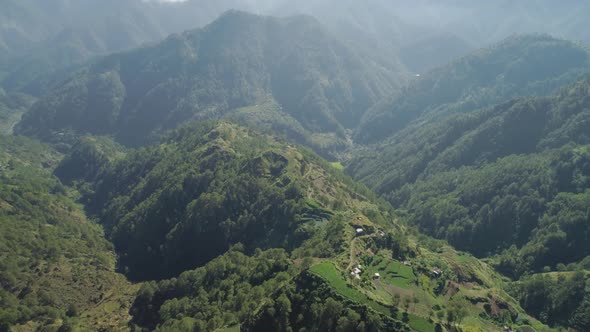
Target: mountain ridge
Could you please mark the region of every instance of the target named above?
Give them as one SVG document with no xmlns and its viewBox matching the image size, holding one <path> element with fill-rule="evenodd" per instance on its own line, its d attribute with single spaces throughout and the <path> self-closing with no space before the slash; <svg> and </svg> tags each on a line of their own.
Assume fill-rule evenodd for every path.
<svg viewBox="0 0 590 332">
<path fill-rule="evenodd" d="M 231 10 L 206 28 L 172 36 L 157 45 L 105 58 L 79 72 L 75 78 L 71 79 L 35 104 L 17 128 L 17 132 L 51 139 L 58 132 L 71 128 L 74 133 L 113 134 L 123 143 L 135 145 L 154 140 L 155 136 L 188 120 L 218 118 L 238 107 L 251 106 L 270 94 L 281 106 L 283 112 L 292 116 L 305 128 L 314 132 L 334 133 L 343 140 L 346 131 L 360 119 L 362 111 L 395 86 L 392 76 L 383 73 L 373 64 L 364 62 L 356 53 L 332 37 L 317 20 L 304 16 L 282 19 L 258 16 Z M 71 103 L 77 104 L 73 111 Z"/>
<path fill-rule="evenodd" d="M 356 139 L 361 143 L 373 143 L 393 135 L 424 114 L 443 117 L 456 112 L 466 112 L 495 104 L 511 98 L 524 95 L 547 95 L 568 83 L 573 83 L 579 77 L 590 70 L 590 62 L 589 49 L 578 44 L 546 35 L 524 35 L 509 38 L 492 47 L 472 53 L 445 66 L 419 76 L 401 92 L 383 100 L 365 114 L 356 135 Z M 561 57 L 566 57 L 572 61 L 565 62 Z"/>
</svg>

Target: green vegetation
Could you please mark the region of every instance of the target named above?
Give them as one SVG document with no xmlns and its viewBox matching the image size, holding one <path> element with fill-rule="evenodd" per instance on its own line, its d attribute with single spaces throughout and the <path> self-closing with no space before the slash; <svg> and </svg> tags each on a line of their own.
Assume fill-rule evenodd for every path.
<svg viewBox="0 0 590 332">
<path fill-rule="evenodd" d="M 544 321 L 548 322 L 553 325 L 569 326 L 581 331 L 586 330 L 590 328 L 590 324 L 587 319 L 590 308 L 590 295 L 587 290 L 588 288 L 588 282 L 587 273 L 580 271 L 574 272 L 560 272 L 534 275 L 526 277 L 519 281 L 512 284 L 510 290 L 528 312 Z"/>
<path fill-rule="evenodd" d="M 178 329 L 187 325 L 195 331 L 211 331 L 232 326 L 246 322 L 248 318 L 255 316 L 267 303 L 272 303 L 273 294 L 281 292 L 288 285 L 292 284 L 292 279 L 297 271 L 290 269 L 290 262 L 285 251 L 277 249 L 257 253 L 252 257 L 245 256 L 237 246 L 199 269 L 182 273 L 177 279 L 145 283 L 140 290 L 132 309 L 133 323 L 144 328 L 166 331 Z"/>
<path fill-rule="evenodd" d="M 331 166 L 341 171 L 344 171 L 344 166 L 339 162 L 333 162 L 329 164 L 333 165 Z"/>
<path fill-rule="evenodd" d="M 499 267 L 502 272 L 517 277 L 527 272 L 540 272 L 547 266 L 555 269 L 558 263 L 575 263 L 590 255 L 581 231 L 586 219 L 585 201 L 588 175 L 588 147 L 579 144 L 590 143 L 587 137 L 583 135 L 590 81 L 583 80 L 565 89 L 555 97 L 517 100 L 486 110 L 466 115 L 454 116 L 445 121 L 430 125 L 405 139 L 411 142 L 419 140 L 425 145 L 438 141 L 431 149 L 437 153 L 409 154 L 417 147 L 407 143 L 406 157 L 391 167 L 406 165 L 384 179 L 374 173 L 369 181 L 379 184 L 378 189 L 395 205 L 407 210 L 411 222 L 427 233 L 447 240 L 458 248 L 471 251 L 479 256 L 490 256 L 516 245 L 500 259 Z M 368 167 L 375 168 L 385 167 L 378 158 Z M 400 151 L 405 141 L 400 141 L 391 151 Z M 551 244 L 564 235 L 563 242 Z"/>
<path fill-rule="evenodd" d="M 412 268 L 408 266 L 405 266 L 402 262 L 394 261 L 389 264 L 384 266 L 383 262 L 380 266 L 375 267 L 379 271 L 385 271 L 386 273 L 383 279 L 390 281 L 391 284 L 402 288 L 408 288 L 409 285 L 415 278 Z"/>
<path fill-rule="evenodd" d="M 329 157 L 333 159 L 336 151 L 341 151 L 350 145 L 343 136 L 335 133 L 328 133 L 314 132 L 305 128 L 297 119 L 282 110 L 284 109 L 274 100 L 272 96 L 268 96 L 261 100 L 254 106 L 240 108 L 228 114 L 225 118 L 245 126 L 251 127 L 263 132 L 279 136 L 284 138 L 307 146 L 311 148 L 316 152 L 323 156 Z M 336 162 L 332 164 L 338 169 L 343 170 L 342 164 Z"/>
<path fill-rule="evenodd" d="M 351 209 L 370 213 L 376 221 L 385 222 L 386 211 L 380 213 L 380 205 L 371 202 L 372 196 L 369 191 L 355 184 L 312 152 L 295 148 L 272 138 L 228 123 L 206 123 L 198 126 L 190 126 L 176 131 L 163 144 L 129 153 L 121 158 L 106 158 L 115 155 L 99 141 L 86 139 L 78 143 L 55 171 L 67 183 L 78 182 L 83 194 L 82 200 L 103 226 L 120 254 L 119 266 L 130 278 L 143 280 L 174 276 L 183 271 L 202 265 L 224 252 L 233 244 L 242 243 L 250 254 L 255 249 L 282 247 L 305 256 L 331 257 L 343 249 L 342 231 L 345 214 Z M 366 196 L 353 197 L 355 191 Z"/>
<path fill-rule="evenodd" d="M 320 12 L 318 20 L 308 16 L 272 18 L 231 10 L 203 28 L 173 35 L 160 42 L 84 62 L 91 57 L 123 49 L 210 20 L 228 6 L 251 7 L 245 1 L 217 1 L 195 16 L 204 4 L 197 0 L 175 5 L 131 0 L 77 1 L 56 0 L 52 7 L 35 0 L 5 1 L 0 18 L 9 22 L 0 27 L 0 86 L 0 114 L 0 332 L 9 331 L 359 331 L 494 331 L 506 326 L 516 331 L 549 331 L 555 329 L 590 330 L 590 124 L 590 55 L 582 45 L 544 35 L 516 36 L 426 73 L 430 67 L 480 44 L 478 36 L 502 32 L 509 23 L 456 34 L 452 17 L 438 28 L 409 24 L 385 1 L 373 3 L 324 1 L 279 5 L 268 3 L 267 12 Z M 438 5 L 426 1 L 407 5 L 406 11 L 432 12 Z M 52 145 L 13 135 L 13 131 L 46 141 Z M 522 14 L 521 5 L 505 3 L 505 7 Z M 344 171 L 371 187 L 373 191 L 344 175 Z M 544 15 L 530 11 L 530 22 Z M 456 8 L 472 8 L 458 0 Z"/>
<path fill-rule="evenodd" d="M 33 98 L 22 94 L 8 94 L 0 88 L 0 135 L 7 135 L 12 134 L 13 128 L 20 119 L 22 115 L 28 107 L 30 107 L 34 100 Z"/>
<path fill-rule="evenodd" d="M 103 238 L 101 228 L 87 221 L 81 208 L 68 197 L 66 188 L 50 175 L 61 156 L 48 146 L 23 138 L 0 136 L 0 253 L 0 326 L 2 331 L 18 325 L 37 326 L 72 327 L 85 326 L 96 317 L 94 311 L 102 307 L 102 313 L 108 315 L 107 320 L 103 317 L 93 323 L 93 327 L 117 327 L 125 324 L 125 308 L 130 306 L 130 299 L 126 297 L 131 289 L 124 278 L 114 272 L 114 254 L 111 245 Z M 117 303 L 112 308 L 105 308 L 106 303 Z"/>
<path fill-rule="evenodd" d="M 355 288 L 344 279 L 341 272 L 330 262 L 325 262 L 314 266 L 309 270 L 316 273 L 333 287 L 337 293 L 349 299 L 369 306 L 377 311 L 389 315 L 390 309 L 378 303 L 371 300 L 365 295 Z"/>
<path fill-rule="evenodd" d="M 184 330 L 205 331 L 244 328 L 255 330 L 283 330 L 287 328 L 338 331 L 347 325 L 351 330 L 389 330 L 433 332 L 439 325 L 449 329 L 463 321 L 485 330 L 504 324 L 514 326 L 540 324 L 526 315 L 517 303 L 499 289 L 500 279 L 490 268 L 471 256 L 457 254 L 444 243 L 421 236 L 416 237 L 394 222 L 391 207 L 375 198 L 371 192 L 313 153 L 231 123 L 209 122 L 176 130 L 160 144 L 134 151 L 127 151 L 106 138 L 82 137 L 64 158 L 41 144 L 27 139 L 6 137 L 3 143 L 11 161 L 5 163 L 18 170 L 35 169 L 40 175 L 23 177 L 53 194 L 32 193 L 36 200 L 50 199 L 51 213 L 41 212 L 37 218 L 53 217 L 25 233 L 64 228 L 64 232 L 50 233 L 42 238 L 55 249 L 37 259 L 47 260 L 55 254 L 61 259 L 33 265 L 49 274 L 30 284 L 58 297 L 51 302 L 39 299 L 39 308 L 26 304 L 6 303 L 5 325 L 23 324 L 87 329 L 93 326 L 121 329 L 129 322 L 127 311 L 131 303 L 129 327 L 139 330 Z M 98 226 L 87 222 L 83 212 L 69 197 L 79 196 L 90 215 L 103 225 L 118 254 L 118 268 L 134 280 L 170 279 L 143 283 L 139 292 L 113 271 L 115 263 L 111 245 L 105 241 Z M 364 265 L 360 281 L 350 276 L 350 266 Z M 2 277 L 7 280 L 23 280 L 37 272 L 25 270 L 22 275 Z M 72 187 L 67 188 L 48 175 L 51 170 Z M 29 243 L 19 238 L 17 242 L 7 242 L 11 248 Z M 468 310 L 461 304 L 468 300 L 479 305 Z M 431 276 L 434 268 L 441 268 L 442 276 Z M 363 227 L 363 234 L 355 235 L 357 227 Z M 521 323 L 514 320 L 517 315 L 525 317 Z M 35 308 L 32 315 L 23 308 Z M 382 278 L 371 277 L 378 272 Z"/>
<path fill-rule="evenodd" d="M 37 102 L 16 129 L 19 133 L 54 141 L 65 141 L 71 129 L 74 134 L 116 135 L 117 141 L 129 145 L 141 145 L 156 141 L 163 134 L 190 120 L 217 118 L 237 109 L 235 117 L 245 122 L 273 128 L 292 136 L 300 136 L 303 130 L 315 133 L 309 137 L 298 142 L 320 147 L 344 147 L 345 130 L 354 126 L 361 118 L 361 112 L 371 106 L 391 88 L 391 78 L 380 70 L 369 65 L 350 48 L 333 37 L 313 18 L 302 16 L 282 19 L 258 16 L 241 12 L 230 11 L 205 28 L 171 36 L 158 44 L 107 57 L 87 66 Z M 280 113 L 271 107 L 261 107 L 264 113 L 254 115 L 244 108 L 269 99 L 270 95 L 280 107 Z"/>
<path fill-rule="evenodd" d="M 501 324 L 520 325 L 512 320 L 516 313 L 528 318 L 520 307 L 498 288 L 501 279 L 488 267 L 473 257 L 459 256 L 446 245 L 431 239 L 413 236 L 394 222 L 390 206 L 376 199 L 370 191 L 346 177 L 339 170 L 310 151 L 290 145 L 270 136 L 226 122 L 207 122 L 176 130 L 160 144 L 134 151 L 125 151 L 107 139 L 88 137 L 81 139 L 57 167 L 55 173 L 78 189 L 89 213 L 101 223 L 119 255 L 118 266 L 132 280 L 171 279 L 144 282 L 132 308 L 132 326 L 147 330 L 220 330 L 237 327 L 267 330 L 284 330 L 286 326 L 334 331 L 345 325 L 361 330 L 369 323 L 377 330 L 411 330 L 431 332 L 439 325 L 459 324 L 462 318 L 437 319 L 429 312 L 434 305 L 445 315 L 450 311 L 453 296 L 466 300 L 476 298 L 490 306 L 501 305 L 503 309 L 487 312 L 482 306 L 464 313 L 471 325 L 486 329 Z M 360 281 L 350 275 L 351 266 L 364 265 Z M 431 275 L 434 268 L 441 268 L 444 277 L 436 278 Z M 400 303 L 391 299 L 400 294 Z M 378 271 L 382 278 L 371 278 Z M 356 236 L 359 226 L 365 231 Z"/>
<path fill-rule="evenodd" d="M 382 102 L 366 113 L 356 135 L 357 140 L 366 143 L 378 142 L 394 135 L 408 126 L 413 121 L 419 121 L 422 115 L 439 119 L 450 114 L 467 112 L 507 101 L 516 96 L 539 95 L 549 94 L 566 84 L 571 83 L 590 70 L 590 56 L 587 49 L 575 43 L 542 35 L 530 35 L 510 38 L 494 46 L 458 60 L 446 66 L 422 75 L 401 92 Z"/>
<path fill-rule="evenodd" d="M 585 260 L 590 254 L 587 237 L 588 211 L 589 142 L 587 133 L 590 82 L 587 78 L 563 89 L 553 97 L 518 98 L 491 108 L 464 114 L 451 115 L 441 120 L 433 114 L 424 116 L 420 126 L 412 125 L 375 148 L 366 148 L 354 157 L 347 170 L 374 188 L 406 213 L 408 221 L 427 234 L 443 239 L 460 249 L 469 251 L 480 257 L 492 257 L 491 262 L 499 271 L 512 278 L 518 279 L 522 276 L 541 272 L 586 269 Z M 555 325 L 574 324 L 571 310 L 564 308 L 554 308 L 551 313 L 536 317 Z M 585 298 L 583 288 L 574 288 L 578 291 L 577 298 Z M 567 305 L 561 302 L 542 301 L 546 305 Z"/>
<path fill-rule="evenodd" d="M 199 10 L 183 8 L 167 8 L 158 2 L 144 2 L 132 0 L 107 0 L 99 2 L 92 0 L 84 0 L 73 2 L 65 0 L 54 0 L 51 6 L 40 0 L 4 0 L 0 21 L 11 23 L 0 27 L 0 85 L 10 91 L 20 91 L 35 95 L 39 95 L 45 93 L 91 58 L 136 47 L 147 42 L 155 42 L 172 33 L 198 27 L 208 23 L 228 8 L 224 5 L 200 6 Z M 192 15 L 181 15 L 188 10 L 192 11 Z"/>
</svg>

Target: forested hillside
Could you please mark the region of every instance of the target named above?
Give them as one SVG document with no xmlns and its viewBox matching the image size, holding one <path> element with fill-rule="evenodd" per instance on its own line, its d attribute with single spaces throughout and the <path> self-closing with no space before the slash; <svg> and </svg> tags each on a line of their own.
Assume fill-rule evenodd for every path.
<svg viewBox="0 0 590 332">
<path fill-rule="evenodd" d="M 559 148 L 571 142 L 578 144 L 588 144 L 587 128 L 589 84 L 590 79 L 586 78 L 562 89 L 554 97 L 516 98 L 493 107 L 465 113 L 452 114 L 447 117 L 440 117 L 435 113 L 425 115 L 417 122 L 381 143 L 359 148 L 354 154 L 347 169 L 356 178 L 361 180 L 382 193 L 397 189 L 406 184 L 439 172 L 463 166 L 478 166 L 508 155 L 532 153 L 551 148 Z"/>
<path fill-rule="evenodd" d="M 546 95 L 557 90 L 565 84 L 572 83 L 590 70 L 590 57 L 587 49 L 572 42 L 541 35 L 528 35 L 510 38 L 490 48 L 482 50 L 453 62 L 447 66 L 422 74 L 400 92 L 382 101 L 378 105 L 367 111 L 360 126 L 357 130 L 356 139 L 361 143 L 374 143 L 394 135 L 414 121 L 424 121 L 421 116 L 442 118 L 453 113 L 464 113 L 503 102 L 517 96 Z"/>
<path fill-rule="evenodd" d="M 70 176 L 77 170 L 81 160 L 87 162 L 86 170 L 96 169 L 94 179 L 91 174 L 81 174 L 80 178 L 95 184 L 85 198 L 89 211 L 95 211 L 107 234 L 121 254 L 120 263 L 131 278 L 143 280 L 174 276 L 187 269 L 202 265 L 227 250 L 232 244 L 241 243 L 251 253 L 254 249 L 280 247 L 291 250 L 299 247 L 317 233 L 320 225 L 344 207 L 363 210 L 369 214 L 378 212 L 368 204 L 352 198 L 352 190 L 363 188 L 348 187 L 353 182 L 343 183 L 335 170 L 310 152 L 300 151 L 283 143 L 274 142 L 270 136 L 261 135 L 230 124 L 210 124 L 199 127 L 190 126 L 177 132 L 161 145 L 137 151 L 112 164 L 100 156 L 111 155 L 91 148 L 98 145 L 87 142 L 74 148 L 75 152 L 61 164 L 56 173 Z M 319 247 L 309 247 L 319 255 L 328 255 L 338 249 L 325 242 Z"/>
<path fill-rule="evenodd" d="M 242 328 L 250 330 L 281 330 L 306 328 L 313 330 L 337 331 L 347 326 L 352 330 L 434 331 L 437 325 L 450 327 L 462 322 L 474 328 L 492 329 L 504 323 L 542 327 L 540 323 L 525 315 L 521 307 L 502 290 L 500 277 L 488 266 L 433 239 L 414 235 L 397 222 L 389 205 L 376 199 L 370 191 L 346 177 L 335 167 L 309 151 L 231 123 L 206 122 L 176 130 L 159 144 L 134 151 L 122 151 L 107 140 L 83 138 L 55 171 L 64 181 L 78 187 L 87 210 L 104 228 L 119 255 L 119 269 L 133 280 L 145 281 L 131 309 L 132 325 L 139 329 L 208 331 L 223 328 Z M 481 303 L 483 307 L 468 307 L 468 300 Z M 361 263 L 364 272 L 352 273 Z M 439 276 L 432 275 L 432 269 L 441 271 Z M 383 275 L 383 279 L 375 278 L 375 273 Z M 402 300 L 408 303 L 402 311 Z"/>
<path fill-rule="evenodd" d="M 42 93 L 46 87 L 55 84 L 51 80 L 54 73 L 85 61 L 94 56 L 122 50 L 137 46 L 144 42 L 157 40 L 165 36 L 166 32 L 149 12 L 146 4 L 136 0 L 102 1 L 98 2 L 89 0 L 74 1 L 58 0 L 47 1 L 41 0 L 3 0 L 0 19 L 3 23 L 0 29 L 0 81 L 3 88 L 12 91 L 22 91 L 34 94 Z"/>
<path fill-rule="evenodd" d="M 234 7 L 247 9 L 247 1 L 211 1 L 192 0 L 190 4 L 174 4 L 155 1 L 131 0 L 79 0 L 75 1 L 61 0 L 3 0 L 1 4 L 0 21 L 0 85 L 7 90 L 24 92 L 37 95 L 42 94 L 64 77 L 69 71 L 93 57 L 134 48 L 148 42 L 155 42 L 165 38 L 169 34 L 204 26 L 212 21 L 223 12 Z"/>
<path fill-rule="evenodd" d="M 173 1 L 145 0 L 0 0 L 0 332 L 137 331 L 326 331 L 509 332 L 590 331 L 590 52 L 586 27 L 590 5 L 581 1 L 529 0 L 525 1 L 341 0 L 203 0 Z"/>
<path fill-rule="evenodd" d="M 515 34 L 545 33 L 577 41 L 590 42 L 590 35 L 585 28 L 585 23 L 589 17 L 589 4 L 583 1 L 569 0 L 559 3 L 549 0 L 529 0 L 523 1 L 501 0 L 490 2 L 466 0 L 421 0 L 409 2 L 405 0 L 369 0 L 365 1 L 345 0 L 314 0 L 302 1 L 276 0 L 267 2 L 258 8 L 250 8 L 249 11 L 258 9 L 264 12 L 269 8 L 272 15 L 288 15 L 303 13 L 314 16 L 327 25 L 342 38 L 361 48 L 384 55 L 391 61 L 396 61 L 411 71 L 421 73 L 445 64 L 476 49 L 495 43 Z"/>
<path fill-rule="evenodd" d="M 488 217 L 480 210 L 492 202 L 502 203 L 495 196 L 505 190 L 505 195 L 516 195 L 524 200 L 529 190 L 536 191 L 540 202 L 533 205 L 543 206 L 560 192 L 582 193 L 588 186 L 584 181 L 586 169 L 584 146 L 590 143 L 587 128 L 590 105 L 590 81 L 585 79 L 563 89 L 555 97 L 521 98 L 490 108 L 471 113 L 454 115 L 443 121 L 432 121 L 401 132 L 391 140 L 389 145 L 384 144 L 374 149 L 367 149 L 351 162 L 349 171 L 385 195 L 394 205 L 421 204 L 408 210 L 424 215 L 419 219 L 429 223 L 422 226 L 425 231 L 447 238 L 460 247 L 471 249 L 481 255 L 513 243 L 522 244 L 527 241 L 543 212 L 543 208 L 525 218 L 521 213 L 519 219 L 508 215 L 504 220 L 511 222 L 519 221 L 518 230 L 507 232 L 505 226 L 500 227 L 496 224 L 485 225 L 462 218 L 461 213 L 491 221 L 498 221 L 496 217 Z M 426 198 L 448 202 L 444 195 L 455 192 L 453 202 L 461 207 L 459 215 L 447 209 L 447 215 L 435 213 L 441 220 L 431 214 L 424 204 L 434 207 L 433 201 Z M 495 237 L 489 237 L 490 228 L 495 228 L 501 233 L 511 237 L 501 241 Z M 473 236 L 477 229 L 487 240 Z M 469 234 L 463 234 L 460 229 L 467 230 Z M 507 198 L 513 205 L 515 199 Z M 478 192 L 469 193 L 470 189 Z"/>
<path fill-rule="evenodd" d="M 585 269 L 585 258 L 590 255 L 587 236 L 588 212 L 589 140 L 590 80 L 584 79 L 563 89 L 554 97 L 517 98 L 490 108 L 470 113 L 452 115 L 442 121 L 434 114 L 373 148 L 367 148 L 354 157 L 348 170 L 381 193 L 395 206 L 407 211 L 409 223 L 418 225 L 421 231 L 446 240 L 457 248 L 469 251 L 481 257 L 493 256 L 498 271 L 515 278 L 528 274 L 546 271 Z M 558 312 L 546 313 L 545 321 L 567 325 L 582 324 L 584 330 L 588 326 L 573 316 L 584 297 L 584 287 L 574 292 L 577 299 L 566 308 L 564 303 L 551 303 L 549 295 L 545 295 L 544 304 L 536 308 L 558 307 Z"/>
<path fill-rule="evenodd" d="M 230 12 L 205 28 L 170 37 L 160 44 L 108 57 L 90 66 L 37 102 L 19 125 L 17 132 L 55 141 L 70 133 L 114 134 L 120 142 L 133 145 L 154 141 L 158 135 L 188 120 L 217 118 L 239 107 L 253 106 L 271 96 L 281 106 L 280 113 L 288 115 L 306 129 L 316 133 L 330 133 L 335 135 L 334 141 L 345 139 L 345 130 L 354 126 L 360 119 L 362 112 L 395 86 L 391 77 L 364 61 L 352 50 L 332 38 L 316 20 L 304 16 L 281 19 L 262 17 L 240 12 Z"/>
<path fill-rule="evenodd" d="M 31 331 L 44 327 L 53 329 L 78 327 L 91 328 L 123 328 L 128 320 L 126 310 L 130 306 L 132 291 L 124 277 L 114 272 L 115 256 L 110 243 L 104 239 L 101 229 L 96 225 L 88 222 L 81 207 L 69 197 L 67 188 L 51 175 L 51 171 L 57 164 L 61 156 L 47 146 L 27 139 L 0 136 L 0 252 L 0 330 L 5 331 L 17 326 L 22 330 Z"/>
</svg>

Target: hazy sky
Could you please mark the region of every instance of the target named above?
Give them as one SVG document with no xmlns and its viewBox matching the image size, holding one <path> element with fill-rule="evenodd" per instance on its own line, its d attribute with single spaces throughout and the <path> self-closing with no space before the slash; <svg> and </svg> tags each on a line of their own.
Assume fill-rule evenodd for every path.
<svg viewBox="0 0 590 332">
<path fill-rule="evenodd" d="M 145 0 L 143 1 L 150 2 L 148 1 L 159 2 L 183 2 L 188 0 Z"/>
</svg>

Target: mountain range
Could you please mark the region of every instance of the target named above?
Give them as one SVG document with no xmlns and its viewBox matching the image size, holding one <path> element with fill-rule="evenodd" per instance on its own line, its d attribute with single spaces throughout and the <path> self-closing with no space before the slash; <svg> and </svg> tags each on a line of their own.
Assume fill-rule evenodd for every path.
<svg viewBox="0 0 590 332">
<path fill-rule="evenodd" d="M 587 5 L 581 2 L 557 3 L 545 0 L 481 2 L 460 0 L 438 1 L 255 1 L 243 0 L 167 2 L 139 1 L 0 0 L 0 160 L 0 331 L 451 331 L 585 331 L 590 329 L 590 231 L 590 59 L 584 27 Z"/>
<path fill-rule="evenodd" d="M 366 61 L 352 49 L 336 40 L 313 18 L 302 16 L 280 19 L 257 16 L 237 11 L 227 13 L 205 28 L 171 36 L 159 44 L 104 58 L 82 69 L 37 102 L 18 127 L 18 132 L 48 139 L 67 137 L 70 132 L 80 134 L 115 135 L 118 141 L 128 145 L 138 145 L 152 141 L 164 132 L 190 120 L 219 118 L 237 109 L 273 100 L 280 106 L 271 116 L 289 117 L 296 125 L 314 133 L 332 135 L 335 142 L 345 140 L 347 131 L 360 121 L 362 112 L 399 85 L 394 79 L 395 73 L 385 71 L 374 62 Z"/>
<path fill-rule="evenodd" d="M 303 14 L 314 16 L 342 41 L 377 61 L 388 70 L 406 69 L 410 72 L 422 73 L 476 49 L 502 40 L 513 34 L 544 33 L 579 41 L 590 41 L 584 29 L 588 11 L 587 4 L 576 0 L 568 0 L 566 6 L 547 0 L 528 0 L 524 2 L 498 1 L 487 4 L 465 0 L 439 1 L 426 0 L 409 3 L 402 1 L 371 0 L 362 2 L 347 0 L 298 1 L 274 0 L 263 1 L 233 0 L 210 1 L 196 0 L 173 2 L 130 0 L 97 2 L 93 0 L 70 1 L 66 0 L 3 0 L 0 31 L 0 81 L 3 89 L 37 95 L 43 94 L 65 75 L 64 70 L 70 70 L 94 57 L 137 47 L 144 43 L 153 43 L 170 34 L 205 26 L 229 9 L 245 10 L 255 13 L 282 17 Z"/>
</svg>

